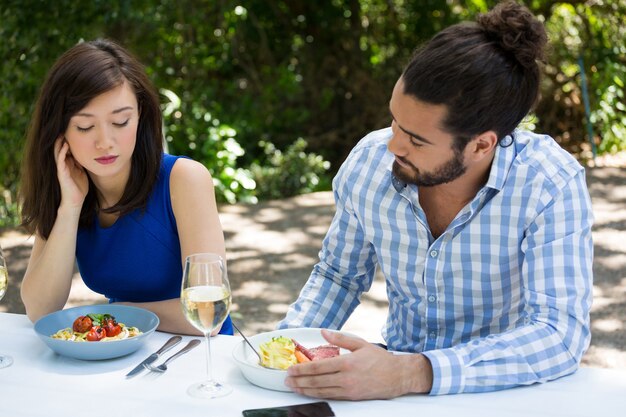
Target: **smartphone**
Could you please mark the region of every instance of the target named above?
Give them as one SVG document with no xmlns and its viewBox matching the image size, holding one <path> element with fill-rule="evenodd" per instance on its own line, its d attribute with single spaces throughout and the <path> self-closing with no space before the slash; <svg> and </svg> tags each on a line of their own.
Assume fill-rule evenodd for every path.
<svg viewBox="0 0 626 417">
<path fill-rule="evenodd" d="M 315 403 L 310 403 L 286 406 L 266 408 L 243 410 L 243 417 L 331 417 L 335 415 L 327 402 L 313 402 Z"/>
</svg>

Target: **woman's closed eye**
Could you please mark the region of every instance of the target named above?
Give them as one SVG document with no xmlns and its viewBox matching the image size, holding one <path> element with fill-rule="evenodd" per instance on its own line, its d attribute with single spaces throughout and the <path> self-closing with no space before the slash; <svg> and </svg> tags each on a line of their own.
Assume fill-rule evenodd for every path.
<svg viewBox="0 0 626 417">
<path fill-rule="evenodd" d="M 92 126 L 94 125 L 86 127 L 76 126 L 77 130 L 81 132 L 86 132 L 92 129 L 95 126 Z"/>
<path fill-rule="evenodd" d="M 123 127 L 127 125 L 130 119 L 126 119 L 124 122 L 118 123 L 113 123 L 114 126 L 119 127 Z"/>
</svg>

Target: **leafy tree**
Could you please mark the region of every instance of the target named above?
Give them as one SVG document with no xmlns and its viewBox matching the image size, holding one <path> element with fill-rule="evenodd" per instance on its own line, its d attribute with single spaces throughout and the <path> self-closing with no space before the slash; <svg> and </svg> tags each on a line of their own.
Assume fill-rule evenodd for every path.
<svg viewBox="0 0 626 417">
<path fill-rule="evenodd" d="M 324 1 L 264 0 L 159 0 L 77 1 L 3 0 L 0 4 L 0 126 L 0 173 L 0 226 L 17 222 L 16 196 L 23 140 L 37 92 L 49 67 L 62 52 L 80 41 L 107 36 L 125 45 L 139 57 L 162 94 L 166 141 L 170 153 L 187 155 L 205 164 L 214 175 L 219 200 L 227 202 L 248 201 L 328 187 L 328 179 L 358 140 L 367 132 L 388 125 L 388 99 L 394 84 L 415 47 L 445 27 L 463 20 L 469 20 L 498 3 L 494 0 L 328 0 Z M 622 0 L 531 0 L 524 2 L 545 20 L 550 36 L 552 49 L 542 90 L 542 99 L 533 116 L 538 129 L 555 137 L 566 148 L 584 157 L 588 150 L 579 59 L 583 62 L 587 78 L 594 138 L 600 152 L 613 152 L 626 148 L 624 89 L 626 78 L 626 2 Z M 295 189 L 282 188 L 288 181 L 270 173 L 290 173 Z M 304 146 L 297 138 L 303 138 L 311 155 L 299 156 Z M 319 172 L 327 159 L 331 164 L 327 175 Z"/>
</svg>

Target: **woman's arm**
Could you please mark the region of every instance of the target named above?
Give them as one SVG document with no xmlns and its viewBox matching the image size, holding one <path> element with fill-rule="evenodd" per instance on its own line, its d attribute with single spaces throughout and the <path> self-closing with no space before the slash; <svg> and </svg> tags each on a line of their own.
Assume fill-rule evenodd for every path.
<svg viewBox="0 0 626 417">
<path fill-rule="evenodd" d="M 183 266 L 187 256 L 194 253 L 208 252 L 217 253 L 225 259 L 225 246 L 222 228 L 218 215 L 214 192 L 213 180 L 207 169 L 199 163 L 192 160 L 180 158 L 175 162 L 170 177 L 170 194 L 181 246 L 181 262 Z M 199 335 L 201 333 L 187 322 L 182 312 L 179 298 L 162 301 L 143 303 L 131 303 L 133 305 L 151 310 L 160 317 L 160 322 L 159 330 L 168 332 Z M 212 333 L 217 333 L 219 329 Z"/>
<path fill-rule="evenodd" d="M 117 302 L 113 304 L 128 305 L 143 308 L 151 311 L 157 315 L 160 321 L 158 329 L 160 331 L 179 334 L 194 335 L 202 335 L 202 333 L 195 328 L 187 321 L 182 313 L 180 298 L 175 298 L 161 301 L 136 303 L 128 302 Z M 212 333 L 217 334 L 219 329 Z"/>
<path fill-rule="evenodd" d="M 225 259 L 225 246 L 223 232 L 219 217 L 215 198 L 213 180 L 207 169 L 200 163 L 187 159 L 178 159 L 173 168 L 170 179 L 171 200 L 178 230 L 181 247 L 181 261 L 183 265 L 187 256 L 194 253 L 209 252 L 218 254 Z"/>
<path fill-rule="evenodd" d="M 54 225 L 47 240 L 37 234 L 21 288 L 21 295 L 28 317 L 33 321 L 48 313 L 62 309 L 68 299 L 75 260 L 76 241 L 81 208 L 89 186 L 87 175 L 79 164 L 74 160 L 69 152 L 69 146 L 61 136 L 55 144 L 55 155 L 57 167 L 57 176 L 60 184 L 62 197 Z"/>
</svg>

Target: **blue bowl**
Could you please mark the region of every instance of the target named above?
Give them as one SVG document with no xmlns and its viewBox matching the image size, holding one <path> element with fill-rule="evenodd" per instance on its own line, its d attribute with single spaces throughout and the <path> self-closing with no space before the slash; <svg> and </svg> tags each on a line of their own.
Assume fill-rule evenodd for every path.
<svg viewBox="0 0 626 417">
<path fill-rule="evenodd" d="M 34 325 L 34 329 L 37 334 L 52 350 L 60 355 L 83 360 L 100 360 L 116 358 L 130 354 L 139 349 L 154 332 L 160 323 L 156 314 L 144 309 L 135 307 L 109 304 L 76 307 L 58 311 L 47 315 L 39 319 Z M 76 318 L 90 313 L 97 314 L 112 314 L 116 320 L 130 327 L 137 327 L 143 334 L 122 340 L 116 340 L 108 342 L 78 342 L 54 339 L 51 336 L 61 329 L 71 327 Z"/>
</svg>

